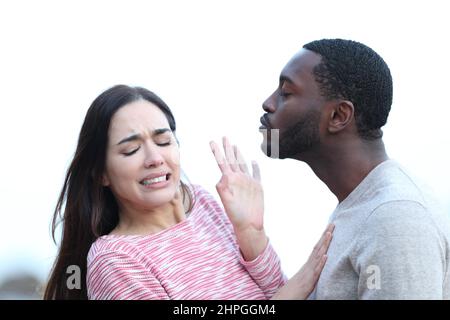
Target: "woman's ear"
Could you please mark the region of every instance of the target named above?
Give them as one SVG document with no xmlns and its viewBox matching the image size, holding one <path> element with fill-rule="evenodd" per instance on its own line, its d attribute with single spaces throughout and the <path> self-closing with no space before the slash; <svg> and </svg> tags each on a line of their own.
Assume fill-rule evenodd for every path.
<svg viewBox="0 0 450 320">
<path fill-rule="evenodd" d="M 102 184 L 105 188 L 106 187 L 110 185 L 110 182 L 107 176 L 105 175 L 107 174 L 103 174 L 102 177 Z"/>
<path fill-rule="evenodd" d="M 175 131 L 173 131 L 173 135 L 178 146 L 179 148 L 180 144 Z"/>
<path fill-rule="evenodd" d="M 339 103 L 336 103 L 332 108 L 329 119 L 328 128 L 329 133 L 336 133 L 345 129 L 352 121 L 354 117 L 354 107 L 351 101 L 339 101 Z"/>
</svg>

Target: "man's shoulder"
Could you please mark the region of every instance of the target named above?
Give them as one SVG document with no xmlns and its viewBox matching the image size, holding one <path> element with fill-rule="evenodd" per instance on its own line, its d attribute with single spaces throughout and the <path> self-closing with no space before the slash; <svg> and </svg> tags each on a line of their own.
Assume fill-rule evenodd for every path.
<svg viewBox="0 0 450 320">
<path fill-rule="evenodd" d="M 387 170 L 385 182 L 373 191 L 368 212 L 365 227 L 370 231 L 387 235 L 415 234 L 423 236 L 424 233 L 443 233 L 448 239 L 450 232 L 450 216 L 446 214 L 444 208 L 434 196 L 430 187 L 425 183 L 402 166 L 394 162 Z"/>
<path fill-rule="evenodd" d="M 427 186 L 421 180 L 395 161 L 390 161 L 390 162 L 381 174 L 380 180 L 383 182 L 374 190 L 375 196 L 381 202 L 402 201 L 404 200 L 419 203 L 425 206 L 427 205 L 427 198 L 429 194 L 427 191 Z"/>
<path fill-rule="evenodd" d="M 367 217 L 361 228 L 360 239 L 365 238 L 370 241 L 372 239 L 391 241 L 393 239 L 403 238 L 413 242 L 418 241 L 423 241 L 427 238 L 433 241 L 437 241 L 443 244 L 450 242 L 450 216 L 445 214 L 444 212 L 433 207 L 426 206 L 422 202 L 409 199 L 395 200 L 384 202 L 375 208 Z"/>
<path fill-rule="evenodd" d="M 416 203 L 427 206 L 426 196 L 422 185 L 416 182 L 414 178 L 396 162 L 389 160 L 372 170 L 369 174 L 337 209 L 348 210 L 352 212 L 356 211 L 359 215 L 360 211 L 364 211 L 366 216 L 376 209 L 384 204 L 391 203 L 397 201 L 404 201 Z"/>
<path fill-rule="evenodd" d="M 357 210 L 364 210 L 368 219 L 382 219 L 386 216 L 391 219 L 398 217 L 404 219 L 413 219 L 426 217 L 426 213 L 438 210 L 442 210 L 434 198 L 430 189 L 424 182 L 420 180 L 405 169 L 395 161 L 389 161 L 384 167 L 377 169 L 376 173 L 371 177 L 370 183 L 366 184 L 364 191 L 357 201 L 353 203 L 352 207 Z"/>
<path fill-rule="evenodd" d="M 427 208 L 423 204 L 422 202 L 411 199 L 390 199 L 390 200 L 379 203 L 368 216 L 365 223 L 365 227 L 372 232 L 380 231 L 386 235 L 398 232 L 393 230 L 401 231 L 399 233 L 410 232 L 416 229 L 410 229 L 415 226 L 422 226 L 432 224 L 432 220 Z M 409 228 L 409 231 L 404 230 Z"/>
</svg>

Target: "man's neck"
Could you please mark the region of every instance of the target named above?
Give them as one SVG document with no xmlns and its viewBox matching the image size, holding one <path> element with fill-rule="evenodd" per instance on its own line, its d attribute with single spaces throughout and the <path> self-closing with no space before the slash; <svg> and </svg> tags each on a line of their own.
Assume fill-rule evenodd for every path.
<svg viewBox="0 0 450 320">
<path fill-rule="evenodd" d="M 352 140 L 338 146 L 326 148 L 319 153 L 313 156 L 308 156 L 303 159 L 311 168 L 318 178 L 324 182 L 330 190 L 337 198 L 340 203 L 357 187 L 372 170 L 381 163 L 388 159 L 382 139 L 372 141 Z"/>
</svg>

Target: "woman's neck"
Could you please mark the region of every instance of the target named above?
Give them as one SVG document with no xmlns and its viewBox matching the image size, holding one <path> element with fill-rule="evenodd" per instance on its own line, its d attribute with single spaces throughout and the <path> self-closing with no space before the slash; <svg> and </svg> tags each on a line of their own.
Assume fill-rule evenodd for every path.
<svg viewBox="0 0 450 320">
<path fill-rule="evenodd" d="M 173 200 L 163 205 L 153 209 L 136 208 L 129 205 L 119 206 L 119 222 L 115 229 L 109 234 L 116 235 L 148 235 L 157 233 L 181 222 L 186 219 L 185 209 L 182 203 L 176 200 Z"/>
</svg>

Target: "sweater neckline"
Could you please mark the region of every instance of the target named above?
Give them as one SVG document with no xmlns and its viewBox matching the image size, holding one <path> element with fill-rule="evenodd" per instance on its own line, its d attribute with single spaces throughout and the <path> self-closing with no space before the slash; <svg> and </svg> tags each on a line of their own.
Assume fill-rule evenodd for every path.
<svg viewBox="0 0 450 320">
<path fill-rule="evenodd" d="M 165 229 L 159 231 L 155 233 L 145 234 L 123 235 L 115 235 L 109 234 L 101 236 L 100 238 L 106 240 L 116 240 L 120 239 L 125 240 L 139 240 L 156 237 L 161 237 L 170 232 L 173 232 L 182 228 L 186 225 L 189 224 L 192 219 L 192 217 L 196 214 L 198 205 L 194 202 L 194 205 L 189 213 L 187 214 L 185 219 Z"/>
<path fill-rule="evenodd" d="M 392 159 L 387 159 L 379 164 L 368 173 L 367 175 L 353 190 L 342 202 L 338 204 L 336 209 L 343 209 L 351 207 L 355 201 L 361 197 L 367 190 L 366 186 L 374 183 L 374 179 L 378 179 L 378 173 L 383 170 L 390 167 L 398 165 L 396 161 Z"/>
</svg>

